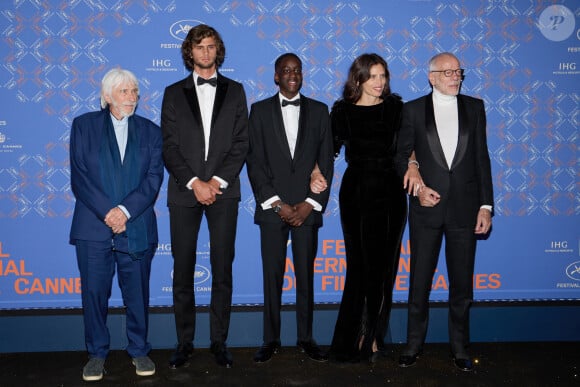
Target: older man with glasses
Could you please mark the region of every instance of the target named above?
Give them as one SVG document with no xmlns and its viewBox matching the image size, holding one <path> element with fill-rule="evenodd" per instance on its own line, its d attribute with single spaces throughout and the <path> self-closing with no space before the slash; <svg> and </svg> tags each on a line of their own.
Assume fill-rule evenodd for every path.
<svg viewBox="0 0 580 387">
<path fill-rule="evenodd" d="M 409 156 L 415 151 L 416 160 L 420 165 L 423 184 L 419 185 L 410 198 L 409 224 L 411 251 L 407 344 L 399 359 L 399 366 L 406 367 L 414 365 L 421 354 L 427 331 L 430 293 L 434 271 L 437 265 L 443 238 L 445 237 L 445 252 L 449 284 L 449 341 L 455 366 L 463 371 L 472 371 L 473 363 L 467 351 L 469 343 L 469 310 L 473 297 L 473 275 L 477 239 L 487 234 L 491 227 L 493 193 L 490 162 L 486 138 L 486 117 L 483 100 L 459 94 L 464 71 L 455 55 L 446 52 L 436 55 L 430 60 L 428 77 L 433 89 L 432 93 L 404 104 L 402 122 L 398 143 L 397 166 L 402 177 L 407 172 Z"/>
</svg>

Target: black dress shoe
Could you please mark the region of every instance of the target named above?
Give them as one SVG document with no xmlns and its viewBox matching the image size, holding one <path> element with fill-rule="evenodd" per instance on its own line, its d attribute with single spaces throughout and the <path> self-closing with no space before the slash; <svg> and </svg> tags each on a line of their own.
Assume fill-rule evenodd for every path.
<svg viewBox="0 0 580 387">
<path fill-rule="evenodd" d="M 184 365 L 191 356 L 193 352 L 193 346 L 189 345 L 179 345 L 176 350 L 172 355 L 169 361 L 169 366 L 171 369 L 175 369 Z"/>
<path fill-rule="evenodd" d="M 371 364 L 377 362 L 384 354 L 384 344 L 380 345 L 372 336 L 365 336 L 360 349 L 359 352 L 360 361 L 371 363 Z M 376 343 L 376 350 L 373 348 Z"/>
<path fill-rule="evenodd" d="M 372 352 L 372 354 L 368 357 L 367 361 L 372 364 L 375 363 L 383 356 L 381 352 L 379 351 L 374 351 L 376 352 Z"/>
<path fill-rule="evenodd" d="M 310 359 L 320 362 L 326 362 L 328 359 L 328 355 L 322 351 L 314 341 L 307 342 L 305 341 L 298 341 L 297 344 L 298 348 L 303 352 L 307 354 Z"/>
<path fill-rule="evenodd" d="M 280 342 L 271 342 L 263 345 L 261 347 L 255 354 L 253 360 L 258 363 L 263 363 L 269 361 L 274 354 L 277 354 L 280 347 Z"/>
<path fill-rule="evenodd" d="M 388 357 L 388 352 L 386 347 L 384 343 L 381 344 L 377 342 L 377 351 L 373 353 L 378 353 L 380 357 L 384 357 L 384 358 Z"/>
<path fill-rule="evenodd" d="M 469 372 L 473 370 L 474 368 L 473 362 L 468 358 L 454 358 L 454 364 L 458 369 L 462 371 Z"/>
<path fill-rule="evenodd" d="M 360 356 L 358 352 L 341 352 L 330 350 L 329 354 L 328 352 L 328 357 L 331 362 L 340 363 L 359 363 L 360 361 Z"/>
<path fill-rule="evenodd" d="M 418 353 L 414 353 L 416 354 L 406 355 L 401 355 L 399 358 L 398 363 L 399 367 L 405 368 L 410 367 L 415 365 L 417 360 L 418 359 L 420 354 Z"/>
<path fill-rule="evenodd" d="M 223 366 L 227 368 L 231 368 L 233 364 L 233 359 L 231 354 L 224 343 L 212 343 L 210 349 L 213 354 L 214 354 L 217 365 Z"/>
</svg>

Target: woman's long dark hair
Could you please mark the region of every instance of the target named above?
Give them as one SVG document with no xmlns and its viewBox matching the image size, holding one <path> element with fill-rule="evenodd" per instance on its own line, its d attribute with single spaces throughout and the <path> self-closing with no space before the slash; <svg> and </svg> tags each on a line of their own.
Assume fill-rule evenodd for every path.
<svg viewBox="0 0 580 387">
<path fill-rule="evenodd" d="M 362 89 L 360 86 L 370 78 L 370 70 L 372 66 L 379 64 L 383 66 L 385 70 L 386 81 L 381 98 L 383 98 L 391 94 L 390 83 L 390 75 L 386 61 L 380 56 L 374 53 L 367 53 L 361 55 L 354 60 L 349 70 L 348 77 L 343 90 L 343 98 L 346 102 L 355 103 L 361 98 L 362 93 Z"/>
</svg>

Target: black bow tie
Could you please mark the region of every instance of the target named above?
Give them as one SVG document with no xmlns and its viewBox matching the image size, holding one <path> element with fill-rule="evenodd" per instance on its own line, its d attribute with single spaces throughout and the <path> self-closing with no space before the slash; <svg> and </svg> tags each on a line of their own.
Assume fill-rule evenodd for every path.
<svg viewBox="0 0 580 387">
<path fill-rule="evenodd" d="M 218 86 L 217 85 L 217 78 L 215 77 L 209 79 L 205 79 L 200 76 L 198 76 L 197 81 L 197 85 L 209 84 L 214 87 Z"/>
<path fill-rule="evenodd" d="M 284 107 L 288 105 L 300 106 L 300 99 L 292 100 L 292 101 L 284 99 L 282 101 L 282 107 Z"/>
</svg>

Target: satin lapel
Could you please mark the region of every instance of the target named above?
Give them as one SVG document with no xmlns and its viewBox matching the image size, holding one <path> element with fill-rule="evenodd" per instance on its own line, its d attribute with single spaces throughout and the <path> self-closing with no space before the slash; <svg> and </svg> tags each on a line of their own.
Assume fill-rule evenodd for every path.
<svg viewBox="0 0 580 387">
<path fill-rule="evenodd" d="M 293 162 L 294 161 L 298 160 L 303 153 L 301 149 L 304 143 L 307 133 L 307 121 L 306 117 L 308 117 L 308 102 L 304 96 L 301 96 L 300 100 L 300 104 L 299 123 L 296 143 Z"/>
<path fill-rule="evenodd" d="M 292 156 L 290 152 L 290 149 L 285 129 L 284 124 L 281 107 L 279 100 L 278 93 L 271 99 L 272 109 L 271 107 L 272 115 L 272 129 L 274 133 L 276 140 L 283 151 L 284 156 L 289 160 L 292 160 Z"/>
<path fill-rule="evenodd" d="M 465 155 L 467 149 L 467 145 L 469 137 L 469 128 L 472 124 L 469 119 L 467 108 L 465 105 L 465 101 L 460 94 L 457 96 L 458 116 L 458 141 L 456 150 L 451 167 L 452 170 L 462 159 Z"/>
<path fill-rule="evenodd" d="M 308 134 L 308 124 L 307 119 L 310 106 L 306 97 L 302 96 L 300 98 L 300 116 L 298 120 L 298 137 L 296 140 L 296 149 L 294 149 L 294 161 L 298 160 L 298 159 L 304 152 L 299 151 L 301 150 L 307 140 Z"/>
<path fill-rule="evenodd" d="M 426 97 L 425 110 L 425 119 L 426 135 L 429 146 L 436 162 L 443 168 L 447 170 L 449 169 L 444 154 L 438 134 L 436 125 L 435 120 L 433 102 L 432 94 L 430 94 Z"/>
<path fill-rule="evenodd" d="M 208 160 L 213 149 L 215 149 L 215 143 L 219 141 L 221 137 L 219 133 L 220 128 L 215 126 L 215 122 L 224 103 L 228 88 L 228 82 L 224 81 L 218 74 L 216 92 L 213 107 L 211 122 L 210 136 L 209 143 Z"/>
<path fill-rule="evenodd" d="M 212 114 L 211 125 L 212 129 L 213 129 L 215 122 L 223 105 L 228 88 L 228 82 L 224 81 L 222 77 L 218 75 L 217 82 L 215 98 L 213 108 Z"/>
<path fill-rule="evenodd" d="M 184 89 L 184 93 L 188 102 L 188 105 L 196 122 L 196 127 L 200 129 L 203 128 L 200 109 L 199 102 L 193 81 L 193 76 L 190 75 L 187 80 Z"/>
</svg>

